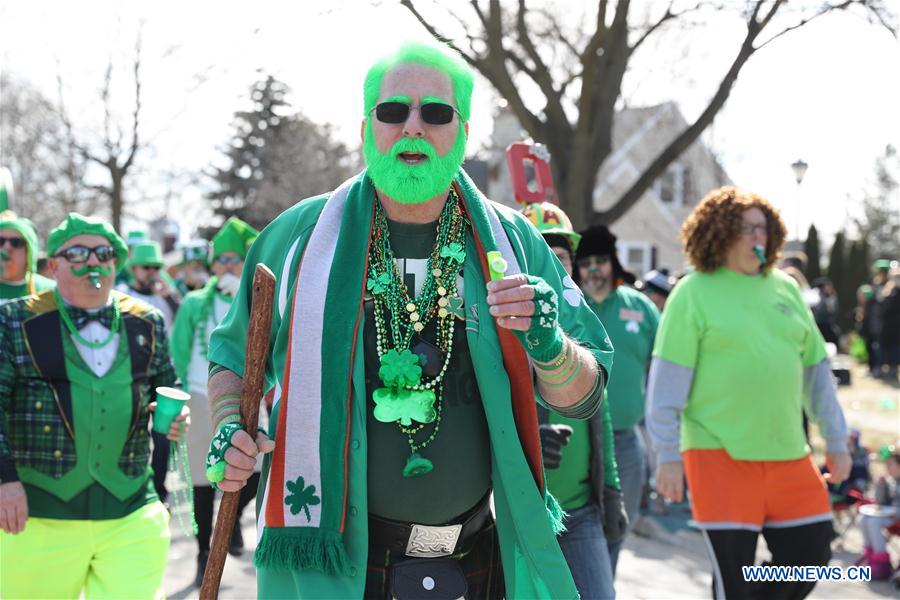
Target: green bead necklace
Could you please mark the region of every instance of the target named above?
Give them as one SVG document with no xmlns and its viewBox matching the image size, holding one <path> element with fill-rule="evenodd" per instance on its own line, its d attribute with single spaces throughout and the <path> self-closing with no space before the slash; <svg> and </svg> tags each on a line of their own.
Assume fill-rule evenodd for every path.
<svg viewBox="0 0 900 600">
<path fill-rule="evenodd" d="M 114 294 L 112 303 L 113 309 L 113 317 L 109 333 L 106 339 L 100 342 L 93 342 L 83 337 L 75 327 L 73 323 L 63 300 L 57 288 L 53 288 L 59 312 L 66 327 L 69 332 L 78 342 L 87 347 L 93 349 L 103 348 L 110 343 L 118 332 L 121 315 L 118 298 Z"/>
<path fill-rule="evenodd" d="M 380 363 L 379 376 L 385 387 L 374 390 L 375 418 L 384 423 L 396 422 L 401 433 L 405 434 L 411 453 L 403 470 L 404 477 L 422 476 L 433 469 L 433 463 L 419 453 L 436 438 L 440 428 L 442 409 L 443 382 L 452 354 L 454 335 L 454 319 L 462 313 L 462 298 L 457 295 L 457 274 L 465 259 L 465 234 L 468 221 L 458 197 L 452 188 L 438 221 L 436 241 L 427 264 L 426 279 L 417 298 L 413 299 L 403 280 L 390 243 L 387 219 L 379 201 L 375 200 L 375 218 L 373 238 L 370 249 L 367 288 L 373 299 L 376 334 L 376 349 Z M 423 381 L 424 356 L 415 355 L 410 348 L 412 341 L 433 319 L 437 319 L 437 345 L 443 353 L 443 361 L 437 374 Z M 426 427 L 432 424 L 430 433 L 425 432 Z"/>
</svg>

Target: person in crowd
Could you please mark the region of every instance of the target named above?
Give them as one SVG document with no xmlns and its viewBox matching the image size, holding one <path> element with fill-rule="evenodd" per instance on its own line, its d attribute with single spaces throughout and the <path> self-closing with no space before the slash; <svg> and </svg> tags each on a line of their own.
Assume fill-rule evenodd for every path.
<svg viewBox="0 0 900 600">
<path fill-rule="evenodd" d="M 568 515 L 563 519 L 566 530 L 559 535 L 559 542 L 581 598 L 614 598 L 613 574 L 607 542 L 616 543 L 625 535 L 627 521 L 615 459 L 612 425 L 608 402 L 604 402 L 600 410 L 589 421 L 566 418 L 542 407 L 538 409 L 542 450 L 548 488 Z M 526 205 L 521 211 L 536 227 L 567 273 L 563 280 L 567 295 L 581 294 L 572 277 L 574 258 L 581 236 L 575 232 L 567 215 L 556 205 L 546 202 Z"/>
<path fill-rule="evenodd" d="M 882 354 L 883 366 L 885 370 L 882 375 L 886 381 L 896 383 L 898 379 L 898 364 L 900 364 L 900 266 L 896 266 L 896 262 L 889 272 L 887 280 L 881 292 L 882 318 L 882 327 L 879 339 L 879 344 Z"/>
<path fill-rule="evenodd" d="M 824 339 L 828 343 L 833 343 L 836 347 L 840 347 L 840 337 L 841 333 L 836 321 L 839 315 L 839 307 L 837 293 L 831 280 L 825 276 L 815 279 L 811 288 L 818 292 L 816 301 L 812 304 L 811 309 L 817 326 Z"/>
<path fill-rule="evenodd" d="M 576 598 L 577 591 L 556 538 L 563 515 L 544 482 L 535 398 L 566 417 L 589 419 L 600 407 L 613 352 L 603 327 L 579 295 L 562 284 L 566 273 L 535 228 L 520 214 L 484 198 L 461 167 L 468 132 L 473 74 L 459 56 L 438 45 L 407 43 L 369 69 L 363 85 L 364 111 L 360 128 L 367 168 L 335 191 L 300 202 L 274 220 L 251 246 L 233 306 L 210 340 L 208 393 L 216 420 L 206 474 L 224 490 L 239 490 L 251 475 L 257 453 L 274 450 L 265 461 L 256 562 L 260 597 L 420 597 L 435 589 L 470 598 Z M 267 384 L 277 386 L 270 434 L 253 437 L 234 421 L 235 394 L 241 390 L 252 292 L 251 275 L 259 262 L 270 266 L 277 277 Z"/>
<path fill-rule="evenodd" d="M 868 284 L 863 284 L 857 290 L 857 306 L 854 312 L 854 327 L 856 332 L 864 342 L 866 359 L 868 366 L 868 373 L 870 377 L 880 377 L 881 357 L 880 339 L 881 329 L 881 308 L 877 301 L 873 287 Z"/>
<path fill-rule="evenodd" d="M 885 461 L 886 473 L 876 481 L 874 498 L 877 510 L 860 510 L 860 525 L 864 538 L 863 562 L 871 567 L 872 580 L 880 580 L 887 579 L 891 576 L 893 569 L 887 547 L 887 537 L 884 530 L 895 523 L 900 523 L 900 444 L 890 449 Z"/>
<path fill-rule="evenodd" d="M 209 555 L 215 492 L 206 477 L 206 456 L 212 437 L 212 417 L 206 392 L 209 364 L 207 359 L 209 340 L 212 333 L 228 312 L 238 287 L 247 250 L 259 232 L 233 216 L 222 227 L 212 241 L 212 278 L 200 289 L 188 292 L 176 316 L 171 335 L 171 353 L 179 379 L 184 383 L 184 389 L 191 394 L 190 404 L 194 423 L 187 437 L 190 470 L 194 492 L 194 514 L 197 525 L 198 560 L 195 584 L 200 587 Z M 241 555 L 244 547 L 239 515 L 255 496 L 259 477 L 255 473 L 241 491 L 238 516 L 232 536 L 229 551 L 234 555 Z M 199 262 L 200 258 L 195 255 L 190 259 Z M 206 264 L 206 254 L 201 263 Z"/>
<path fill-rule="evenodd" d="M 646 449 L 637 427 L 644 414 L 646 376 L 659 319 L 659 311 L 646 295 L 624 284 L 624 272 L 616 252 L 616 238 L 605 226 L 597 225 L 584 231 L 576 253 L 577 280 L 586 297 L 587 303 L 602 322 L 616 351 L 615 370 L 609 381 L 608 392 L 609 407 L 614 433 L 615 457 L 630 527 L 637 521 L 646 476 Z M 624 540 L 623 536 L 618 540 L 611 540 L 609 546 L 612 569 L 615 575 L 619 551 Z"/>
<path fill-rule="evenodd" d="M 0 574 L 0 597 L 9 598 L 117 598 L 159 598 L 169 550 L 168 514 L 152 486 L 148 425 L 155 406 L 156 387 L 177 385 L 162 316 L 156 309 L 112 289 L 117 267 L 126 260 L 126 245 L 107 222 L 71 213 L 48 237 L 49 266 L 58 286 L 0 306 Z M 175 441 L 183 435 L 189 411 L 186 407 L 168 429 L 168 438 Z"/>
<path fill-rule="evenodd" d="M 208 282 L 210 278 L 209 265 L 209 253 L 210 245 L 208 241 L 201 239 L 196 239 L 186 243 L 181 247 L 182 255 L 182 260 L 177 266 L 176 287 L 183 298 L 190 292 L 203 288 Z"/>
<path fill-rule="evenodd" d="M 695 271 L 681 280 L 669 299 L 659 326 L 649 378 L 646 422 L 658 463 L 655 482 L 658 492 L 673 502 L 683 500 L 685 474 L 690 488 L 693 517 L 712 550 L 714 598 L 775 597 L 802 598 L 812 590 L 815 582 L 801 581 L 753 583 L 744 580 L 741 567 L 754 564 L 758 533 L 764 534 L 774 565 L 826 565 L 830 559 L 831 509 L 824 479 L 813 461 L 802 428 L 803 407 L 808 394 L 808 411 L 825 439 L 828 480 L 836 484 L 846 479 L 852 462 L 847 451 L 847 433 L 823 339 L 795 281 L 774 266 L 787 233 L 778 211 L 764 198 L 729 186 L 712 191 L 697 205 L 682 227 L 681 238 Z"/>
<path fill-rule="evenodd" d="M 660 312 L 663 310 L 666 300 L 677 282 L 676 278 L 670 274 L 668 269 L 662 268 L 657 270 L 652 270 L 647 273 L 644 278 L 636 282 L 635 288 L 647 295 L 647 296 Z"/>
<path fill-rule="evenodd" d="M 20 217 L 11 211 L 7 210 L 0 214 L 0 305 L 13 299 L 51 289 L 56 285 L 52 280 L 37 273 L 37 263 L 39 248 L 37 232 L 30 220 Z"/>
</svg>

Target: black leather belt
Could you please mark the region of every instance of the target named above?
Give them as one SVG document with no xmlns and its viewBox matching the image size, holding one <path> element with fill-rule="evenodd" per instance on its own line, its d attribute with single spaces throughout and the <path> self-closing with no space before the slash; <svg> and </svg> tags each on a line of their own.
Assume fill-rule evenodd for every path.
<svg viewBox="0 0 900 600">
<path fill-rule="evenodd" d="M 394 555 L 424 558 L 442 557 L 469 551 L 476 536 L 491 520 L 489 493 L 476 506 L 457 518 L 446 524 L 440 525 L 425 525 L 389 520 L 369 514 L 369 548 L 387 549 Z"/>
</svg>

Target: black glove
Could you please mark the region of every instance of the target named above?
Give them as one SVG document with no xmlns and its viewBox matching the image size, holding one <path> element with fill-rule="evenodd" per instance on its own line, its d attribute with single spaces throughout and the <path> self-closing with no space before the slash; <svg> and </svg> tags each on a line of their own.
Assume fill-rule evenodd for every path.
<svg viewBox="0 0 900 600">
<path fill-rule="evenodd" d="M 608 544 L 612 544 L 621 540 L 626 533 L 628 523 L 628 519 L 624 504 L 622 493 L 614 488 L 609 486 L 604 485 L 602 502 L 603 506 L 603 525 L 606 538 Z"/>
<path fill-rule="evenodd" d="M 540 439 L 542 450 L 544 469 L 555 469 L 559 468 L 562 457 L 562 447 L 568 444 L 569 438 L 573 431 L 572 428 L 566 425 L 555 425 L 543 424 L 539 426 Z"/>
</svg>

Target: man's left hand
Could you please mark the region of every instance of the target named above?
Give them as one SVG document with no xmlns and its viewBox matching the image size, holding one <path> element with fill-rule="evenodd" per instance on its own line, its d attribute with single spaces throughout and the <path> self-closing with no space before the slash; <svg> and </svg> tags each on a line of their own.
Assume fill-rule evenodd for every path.
<svg viewBox="0 0 900 600">
<path fill-rule="evenodd" d="M 558 321 L 558 303 L 556 291 L 543 278 L 525 274 L 516 274 L 492 281 L 487 284 L 488 295 L 487 302 L 490 308 L 490 314 L 495 318 L 498 325 L 514 332 L 523 344 L 527 352 L 533 359 L 544 362 L 554 359 L 562 349 L 562 333 Z"/>
<path fill-rule="evenodd" d="M 831 484 L 836 485 L 846 480 L 849 476 L 852 465 L 852 460 L 848 452 L 828 452 L 826 455 L 826 465 L 829 472 L 823 476 Z"/>
</svg>

